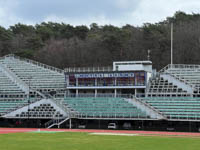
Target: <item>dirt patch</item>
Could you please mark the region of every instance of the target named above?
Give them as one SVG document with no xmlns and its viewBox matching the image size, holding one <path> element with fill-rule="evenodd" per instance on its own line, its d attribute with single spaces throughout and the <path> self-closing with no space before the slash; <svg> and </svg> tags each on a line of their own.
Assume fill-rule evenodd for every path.
<svg viewBox="0 0 200 150">
<path fill-rule="evenodd" d="M 101 133 L 96 132 L 92 133 L 88 133 L 91 135 L 111 135 L 124 136 L 136 136 L 139 134 L 134 134 L 120 133 L 108 133 L 110 132 L 106 133 L 107 132 Z"/>
</svg>

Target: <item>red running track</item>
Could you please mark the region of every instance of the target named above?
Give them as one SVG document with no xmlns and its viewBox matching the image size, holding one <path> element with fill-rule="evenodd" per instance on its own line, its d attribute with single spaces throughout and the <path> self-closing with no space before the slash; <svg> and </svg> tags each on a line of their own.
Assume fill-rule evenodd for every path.
<svg viewBox="0 0 200 150">
<path fill-rule="evenodd" d="M 55 131 L 72 132 L 79 132 L 96 133 L 115 133 L 132 134 L 146 135 L 169 136 L 185 136 L 200 137 L 200 133 L 181 132 L 170 132 L 152 131 L 144 131 L 126 130 L 103 130 L 85 129 L 40 129 L 40 131 Z M 17 133 L 29 132 L 38 131 L 38 129 L 36 128 L 0 128 L 0 134 Z"/>
</svg>

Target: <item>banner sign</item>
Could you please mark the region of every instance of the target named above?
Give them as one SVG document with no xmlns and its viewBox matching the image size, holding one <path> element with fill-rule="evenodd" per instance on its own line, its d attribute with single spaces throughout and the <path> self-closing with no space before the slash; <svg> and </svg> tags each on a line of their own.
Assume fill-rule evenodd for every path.
<svg viewBox="0 0 200 150">
<path fill-rule="evenodd" d="M 134 73 L 96 73 L 92 74 L 75 74 L 75 78 L 106 78 L 121 77 L 134 77 L 135 76 Z"/>
</svg>

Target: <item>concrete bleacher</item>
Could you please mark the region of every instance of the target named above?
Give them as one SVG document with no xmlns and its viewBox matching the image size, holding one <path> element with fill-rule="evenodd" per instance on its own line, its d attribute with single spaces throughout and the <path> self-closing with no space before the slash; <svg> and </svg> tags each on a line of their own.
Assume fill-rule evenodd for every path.
<svg viewBox="0 0 200 150">
<path fill-rule="evenodd" d="M 42 66 L 32 62 L 33 61 L 28 61 L 25 59 L 20 59 L 19 57 L 11 56 L 13 55 L 9 56 L 8 56 L 1 60 L 0 63 L 17 75 L 17 76 L 29 86 L 33 89 L 40 90 L 49 91 L 52 89 L 56 90 L 57 89 L 63 89 L 64 87 L 64 73 L 63 73 L 60 71 L 52 70 L 48 68 L 43 65 Z"/>
<path fill-rule="evenodd" d="M 28 117 L 33 118 L 50 119 L 55 118 L 70 117 L 70 114 L 74 113 L 76 118 L 85 119 L 89 118 L 114 119 L 156 119 L 189 120 L 200 120 L 200 99 L 198 95 L 200 96 L 200 66 L 184 65 L 185 66 L 178 65 L 168 67 L 159 72 L 159 74 L 149 80 L 146 96 L 145 98 L 135 99 L 132 97 L 127 98 L 117 97 L 99 97 L 94 94 L 94 97 L 77 97 L 64 97 L 65 85 L 65 77 L 63 71 L 37 62 L 17 57 L 13 55 L 9 55 L 0 59 L 0 116 L 7 116 L 9 118 L 26 118 Z M 56 97 L 58 97 L 58 101 L 63 103 L 56 103 Z M 160 115 L 162 117 L 156 117 L 156 115 Z M 53 99 L 51 100 L 47 101 L 47 99 Z M 11 112 L 16 111 L 15 114 Z M 150 112 L 154 113 L 153 116 Z M 40 99 L 42 102 L 38 102 Z M 30 108 L 27 107 L 29 104 Z"/>
<path fill-rule="evenodd" d="M 129 103 L 122 98 L 110 98 L 96 97 L 98 98 L 90 97 L 79 97 L 75 98 L 67 97 L 64 100 L 64 102 L 67 106 L 71 108 L 79 114 L 79 117 L 86 118 L 91 118 L 89 117 L 96 118 L 148 118 L 149 116 L 144 112 L 139 109 L 133 105 Z"/>
<path fill-rule="evenodd" d="M 174 77 L 187 85 L 189 85 L 193 90 L 194 97 L 195 96 L 199 96 L 200 94 L 200 65 L 193 65 L 177 64 L 172 64 L 174 65 L 169 65 L 162 69 L 161 72 L 162 73 L 168 74 Z"/>
<path fill-rule="evenodd" d="M 63 117 L 63 113 L 62 115 L 59 111 L 55 111 L 57 110 L 49 103 L 47 104 L 40 104 L 39 106 L 35 106 L 31 109 L 28 110 L 30 111 L 23 111 L 19 114 L 16 114 L 16 117 L 25 118 L 29 117 L 30 118 L 50 118 L 59 117 Z"/>
<path fill-rule="evenodd" d="M 42 99 L 35 101 L 34 102 L 35 98 L 33 99 L 27 100 L 19 107 L 14 106 L 14 104 L 9 106 L 9 107 L 13 106 L 13 108 L 17 108 L 18 109 L 13 109 L 12 111 L 8 111 L 3 117 L 8 118 L 18 118 L 25 119 L 29 118 L 34 119 L 48 119 L 59 118 L 66 117 L 68 116 L 66 112 L 55 104 L 51 99 Z M 5 101 L 4 104 L 6 105 Z M 15 102 L 18 103 L 20 102 Z M 3 108 L 5 108 L 4 106 Z"/>
<path fill-rule="evenodd" d="M 186 91 L 181 88 L 180 88 L 176 85 L 175 85 L 167 80 L 164 80 L 162 77 L 158 76 L 154 78 L 153 78 L 149 81 L 149 85 L 147 93 L 147 96 L 151 97 L 152 96 L 161 96 L 166 95 L 164 96 L 171 95 L 177 95 L 186 96 L 190 95 Z"/>
<path fill-rule="evenodd" d="M 24 94 L 24 93 L 16 84 L 11 81 L 13 80 L 8 79 L 10 78 L 5 75 L 7 74 L 4 74 L 0 69 L 0 93 L 1 95 L 6 94 L 11 94 L 9 95 L 18 94 Z"/>
<path fill-rule="evenodd" d="M 200 65 L 181 65 L 177 64 L 167 68 L 165 71 L 167 73 L 171 73 L 169 74 L 174 75 L 178 77 L 190 85 L 200 86 Z"/>
<path fill-rule="evenodd" d="M 162 69 L 159 73 L 155 74 L 155 76 L 151 78 L 147 91 L 146 97 L 140 99 L 142 100 L 160 112 L 170 120 L 193 120 L 195 121 L 200 120 L 200 84 L 200 65 L 186 65 L 172 64 L 174 65 L 169 65 Z"/>
<path fill-rule="evenodd" d="M 174 119 L 181 120 L 179 119 L 188 120 L 199 120 L 200 118 L 200 98 L 184 97 L 147 97 L 142 100 L 149 104 L 153 107 L 157 109 L 165 115 L 169 119 Z"/>
<path fill-rule="evenodd" d="M 28 104 L 28 100 L 26 99 L 22 100 L 18 99 L 14 100 L 16 99 L 6 100 L 0 99 L 0 116 L 2 116 L 8 113 L 24 106 Z"/>
<path fill-rule="evenodd" d="M 1 69 L 0 71 L 0 116 L 1 116 L 9 112 L 17 109 L 18 108 L 22 107 L 27 104 L 26 96 L 24 91 L 20 89 L 20 87 L 15 83 L 7 76 L 6 75 Z"/>
<path fill-rule="evenodd" d="M 64 74 L 62 70 L 42 64 L 28 59 L 23 59 L 19 57 L 12 55 L 7 55 L 7 56 L 0 58 L 0 102 L 1 106 L 0 107 L 0 116 L 4 116 L 4 115 L 21 108 L 31 104 L 32 103 L 42 99 L 45 99 L 45 95 L 50 95 L 52 90 L 54 93 L 59 94 L 58 92 L 61 92 L 61 96 L 63 95 L 65 82 Z M 27 112 L 24 112 L 25 116 Z M 54 116 L 57 117 L 56 113 Z M 51 118 L 52 116 L 48 117 Z"/>
</svg>

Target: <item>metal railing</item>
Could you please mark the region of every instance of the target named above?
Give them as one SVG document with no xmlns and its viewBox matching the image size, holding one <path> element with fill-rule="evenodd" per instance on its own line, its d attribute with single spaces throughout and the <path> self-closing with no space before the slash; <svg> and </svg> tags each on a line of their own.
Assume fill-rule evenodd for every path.
<svg viewBox="0 0 200 150">
<path fill-rule="evenodd" d="M 97 113 L 99 114 L 93 113 L 88 114 L 84 113 L 80 113 L 76 115 L 77 118 L 82 119 L 129 119 L 138 120 L 147 119 L 151 119 L 151 120 L 155 118 L 151 118 L 147 115 L 144 116 L 144 115 L 138 113 L 136 116 L 135 113 L 109 113 L 111 114 L 105 113 Z"/>
<path fill-rule="evenodd" d="M 132 94 L 116 94 L 116 95 L 113 93 L 105 93 L 107 94 L 103 93 L 96 93 L 98 94 L 93 93 L 89 94 L 85 93 L 81 93 L 77 94 L 73 93 L 74 94 L 67 94 L 66 97 L 105 97 L 106 99 L 106 97 L 110 98 L 108 97 L 112 98 L 116 97 L 123 98 L 131 98 L 132 96 Z"/>
<path fill-rule="evenodd" d="M 170 68 L 174 68 L 187 69 L 200 69 L 200 65 L 197 65 L 193 64 L 195 65 L 189 64 L 173 64 L 171 65 L 170 63 Z"/>
<path fill-rule="evenodd" d="M 50 128 L 55 125 L 59 125 L 63 123 L 63 121 L 65 121 L 69 119 L 68 117 L 63 117 L 59 118 L 60 117 L 50 120 L 44 124 L 45 128 L 48 128 L 46 127 Z"/>
<path fill-rule="evenodd" d="M 170 120 L 174 121 L 178 120 L 176 121 L 200 121 L 200 115 L 198 115 L 196 114 L 191 116 L 190 114 L 184 115 L 183 116 L 179 114 L 180 115 L 173 115 L 169 114 L 167 118 Z"/>
<path fill-rule="evenodd" d="M 69 67 L 64 69 L 64 71 L 69 73 L 72 72 L 104 72 L 113 71 L 113 67 L 109 66 L 105 67 Z"/>
<path fill-rule="evenodd" d="M 196 65 L 186 64 L 168 64 L 168 65 L 164 67 L 164 68 L 159 71 L 160 72 L 162 73 L 168 71 L 168 69 L 193 69 L 194 70 L 199 69 L 200 72 L 200 65 Z"/>
<path fill-rule="evenodd" d="M 148 92 L 146 95 L 149 97 L 154 97 L 157 96 L 158 97 L 176 97 L 174 96 L 178 97 L 182 97 L 180 96 L 185 97 L 192 97 L 192 94 L 186 93 L 181 93 L 175 92 L 177 93 L 163 92 L 159 92 L 161 93 L 155 92 Z M 156 95 L 154 96 L 152 96 L 153 95 Z M 151 96 L 148 96 L 150 95 L 151 95 Z"/>
<path fill-rule="evenodd" d="M 159 97 L 148 97 L 144 98 L 143 97 L 144 101 L 151 100 L 164 100 L 173 101 L 171 102 L 176 101 L 180 101 L 184 103 L 186 101 L 192 101 L 196 100 L 200 101 L 200 97 L 192 97 L 188 96 L 178 97 L 161 97 L 157 96 Z"/>
<path fill-rule="evenodd" d="M 4 58 L 11 57 L 19 60 L 24 61 L 28 63 L 31 63 L 44 68 L 49 69 L 53 71 L 59 72 L 60 73 L 64 73 L 64 70 L 54 67 L 41 63 L 36 61 L 25 58 L 22 58 L 13 54 L 9 54 L 9 55 L 4 56 Z"/>
<path fill-rule="evenodd" d="M 128 83 L 120 83 L 114 84 L 116 83 L 110 84 L 99 84 L 99 82 L 96 86 L 94 83 L 88 84 L 90 83 L 87 83 L 83 84 L 74 85 L 73 83 L 73 85 L 71 84 L 67 85 L 68 88 L 73 87 L 119 87 L 128 86 L 126 87 L 132 86 L 133 87 L 146 86 L 145 83 L 136 83 L 138 84 L 132 83 L 134 84 Z"/>
</svg>

